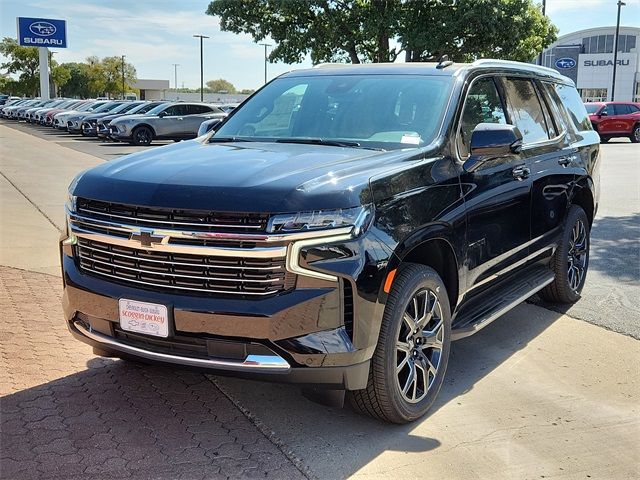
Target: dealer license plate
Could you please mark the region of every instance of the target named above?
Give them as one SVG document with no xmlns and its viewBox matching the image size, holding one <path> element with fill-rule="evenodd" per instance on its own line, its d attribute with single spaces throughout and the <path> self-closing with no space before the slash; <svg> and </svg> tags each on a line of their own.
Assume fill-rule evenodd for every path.
<svg viewBox="0 0 640 480">
<path fill-rule="evenodd" d="M 121 328 L 126 331 L 145 334 L 160 337 L 168 337 L 168 311 L 166 306 L 158 304 L 137 301 L 126 299 L 119 299 L 119 316 Z"/>
</svg>

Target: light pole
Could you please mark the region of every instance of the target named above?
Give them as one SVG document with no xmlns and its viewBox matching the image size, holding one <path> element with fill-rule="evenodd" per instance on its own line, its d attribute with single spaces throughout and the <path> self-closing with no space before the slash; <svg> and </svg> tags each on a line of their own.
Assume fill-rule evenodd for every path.
<svg viewBox="0 0 640 480">
<path fill-rule="evenodd" d="M 121 56 L 122 66 L 122 98 L 124 101 L 125 95 L 125 55 L 123 55 Z"/>
<path fill-rule="evenodd" d="M 199 34 L 196 34 L 192 36 L 195 38 L 199 38 L 200 40 L 200 78 L 201 82 L 200 83 L 200 97 L 201 103 L 203 100 L 203 46 L 203 39 L 207 38 L 207 39 L 211 37 Z"/>
<path fill-rule="evenodd" d="M 621 12 L 621 7 L 627 4 L 620 0 L 617 3 L 618 8 L 617 13 L 617 19 L 614 46 L 613 74 L 611 93 L 611 101 L 615 101 L 615 87 L 617 64 L 618 45 L 619 37 L 620 20 Z"/>
<path fill-rule="evenodd" d="M 541 66 L 543 65 L 543 55 L 544 47 L 539 54 L 538 64 Z M 546 0 L 542 0 L 542 13 L 543 17 L 546 16 Z"/>
<path fill-rule="evenodd" d="M 268 63 L 267 48 L 273 45 L 270 44 L 264 43 L 263 43 L 262 43 L 258 45 L 264 46 L 264 82 L 266 85 L 267 81 L 267 61 Z"/>
<path fill-rule="evenodd" d="M 176 93 L 178 88 L 177 85 L 177 67 L 181 65 L 179 64 L 174 64 L 176 63 L 172 64 L 174 67 L 174 86 Z"/>
</svg>

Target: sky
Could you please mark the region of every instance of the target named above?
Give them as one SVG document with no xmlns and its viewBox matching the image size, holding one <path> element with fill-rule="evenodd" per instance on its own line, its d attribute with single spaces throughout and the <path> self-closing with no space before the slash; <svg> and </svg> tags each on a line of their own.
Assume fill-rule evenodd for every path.
<svg viewBox="0 0 640 480">
<path fill-rule="evenodd" d="M 205 14 L 209 0 L 111 0 L 107 2 L 92 0 L 0 0 L 0 37 L 16 37 L 16 16 L 67 19 L 68 49 L 52 49 L 58 62 L 82 61 L 93 54 L 101 57 L 124 55 L 136 67 L 138 78 L 169 80 L 174 88 L 174 63 L 178 64 L 178 86 L 193 88 L 200 87 L 199 42 L 192 34 L 201 34 L 212 37 L 204 40 L 204 80 L 226 78 L 239 89 L 256 88 L 262 85 L 264 77 L 264 48 L 255 43 L 250 36 L 221 31 L 218 19 Z M 615 25 L 617 9 L 615 0 L 547 0 L 546 12 L 562 35 L 587 28 Z M 640 26 L 640 0 L 626 0 L 627 5 L 623 7 L 621 24 L 627 26 Z M 307 59 L 302 64 L 290 65 L 278 63 L 268 65 L 268 79 L 292 69 L 309 67 L 312 63 Z"/>
</svg>

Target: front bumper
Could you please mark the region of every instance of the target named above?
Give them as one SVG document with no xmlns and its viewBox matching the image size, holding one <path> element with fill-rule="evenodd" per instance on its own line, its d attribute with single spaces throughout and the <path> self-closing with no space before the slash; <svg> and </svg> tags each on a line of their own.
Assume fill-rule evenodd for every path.
<svg viewBox="0 0 640 480">
<path fill-rule="evenodd" d="M 127 285 L 95 276 L 80 269 L 73 256 L 74 247 L 63 242 L 61 246 L 64 285 L 63 306 L 68 327 L 74 337 L 92 346 L 121 355 L 138 357 L 149 361 L 175 364 L 209 370 L 220 374 L 314 385 L 327 388 L 352 390 L 365 388 L 371 356 L 375 348 L 383 306 L 377 302 L 377 295 L 370 295 L 380 286 L 381 274 L 371 279 L 371 272 L 382 272 L 378 265 L 387 260 L 375 254 L 383 250 L 378 245 L 371 251 L 365 251 L 374 239 L 359 238 L 339 246 L 353 255 L 339 262 L 339 281 L 332 281 L 298 276 L 295 289 L 265 298 L 218 297 L 170 292 Z M 129 299 L 165 305 L 169 313 L 169 338 L 163 339 L 141 335 L 136 340 L 119 328 L 119 298 Z M 346 283 L 353 295 L 354 326 L 347 330 L 344 313 Z M 185 346 L 185 342 L 200 343 L 200 352 L 195 352 Z M 320 258 L 322 254 L 305 252 L 303 256 Z M 229 360 L 228 351 L 244 352 Z M 267 357 L 263 364 L 250 355 Z M 359 284 L 368 292 L 363 298 L 359 291 Z M 217 349 L 221 341 L 225 348 Z"/>
<path fill-rule="evenodd" d="M 97 136 L 97 126 L 92 124 L 87 123 L 83 123 L 81 126 L 81 130 L 83 135 L 86 136 Z"/>
</svg>

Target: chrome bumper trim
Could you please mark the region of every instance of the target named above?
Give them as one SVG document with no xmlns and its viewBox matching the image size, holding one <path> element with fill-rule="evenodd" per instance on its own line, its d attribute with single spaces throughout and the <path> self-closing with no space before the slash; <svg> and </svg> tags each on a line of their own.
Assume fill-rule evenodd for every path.
<svg viewBox="0 0 640 480">
<path fill-rule="evenodd" d="M 281 372 L 287 372 L 291 367 L 284 359 L 276 355 L 248 355 L 243 362 L 237 362 L 225 360 L 200 359 L 166 354 L 155 352 L 124 344 L 110 337 L 87 328 L 80 321 L 74 321 L 73 325 L 80 334 L 111 349 L 141 357 L 151 360 L 171 363 L 181 365 L 198 367 L 213 368 L 224 370 L 247 371 L 267 371 L 271 370 Z"/>
</svg>

